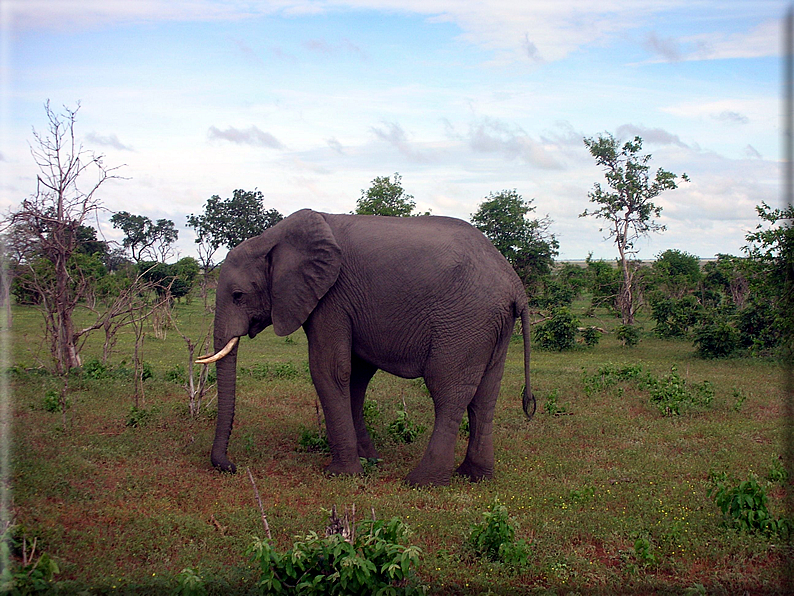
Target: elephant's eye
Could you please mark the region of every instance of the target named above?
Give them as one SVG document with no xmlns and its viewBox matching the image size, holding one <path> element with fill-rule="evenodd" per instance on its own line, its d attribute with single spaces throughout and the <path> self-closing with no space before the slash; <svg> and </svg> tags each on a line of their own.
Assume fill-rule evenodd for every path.
<svg viewBox="0 0 794 596">
<path fill-rule="evenodd" d="M 236 291 L 232 293 L 232 297 L 235 304 L 237 304 L 242 300 L 243 294 L 243 293 L 239 291 Z"/>
</svg>

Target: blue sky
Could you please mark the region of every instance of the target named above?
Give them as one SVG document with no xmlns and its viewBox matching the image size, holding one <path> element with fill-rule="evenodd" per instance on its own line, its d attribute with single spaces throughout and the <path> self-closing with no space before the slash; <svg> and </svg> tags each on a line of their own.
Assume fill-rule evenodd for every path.
<svg viewBox="0 0 794 596">
<path fill-rule="evenodd" d="M 231 196 L 234 189 L 261 190 L 270 206 L 286 214 L 305 207 L 331 212 L 349 212 L 374 177 L 398 173 L 421 210 L 467 219 L 489 193 L 512 188 L 553 220 L 562 258 L 612 258 L 617 254 L 594 220 L 577 217 L 588 207 L 587 191 L 603 177 L 581 140 L 607 131 L 624 140 L 641 135 L 654 166 L 689 175 L 691 182 L 658 198 L 667 231 L 639 243 L 641 259 L 673 247 L 707 258 L 719 253 L 739 254 L 746 232 L 756 226 L 755 204 L 781 205 L 781 19 L 788 4 L 782 1 L 566 0 L 456 2 L 452 0 L 174 0 L 0 0 L 2 30 L 0 160 L 0 206 L 4 211 L 35 191 L 36 169 L 29 152 L 33 129 L 45 130 L 44 102 L 73 107 L 80 101 L 77 129 L 86 147 L 104 154 L 108 165 L 122 165 L 124 179 L 107 183 L 100 197 L 109 210 L 99 223 L 107 240 L 121 239 L 106 222 L 115 209 L 172 219 L 180 229 L 180 255 L 195 255 L 192 232 L 185 227 L 185 215 L 200 212 L 210 195 Z"/>
</svg>

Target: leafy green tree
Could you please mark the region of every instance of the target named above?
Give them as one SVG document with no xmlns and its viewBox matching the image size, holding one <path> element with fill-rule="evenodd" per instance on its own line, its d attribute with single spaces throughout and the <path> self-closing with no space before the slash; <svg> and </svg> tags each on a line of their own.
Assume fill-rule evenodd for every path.
<svg viewBox="0 0 794 596">
<path fill-rule="evenodd" d="M 211 254 L 207 257 L 207 250 L 215 251 L 224 246 L 230 250 L 245 240 L 260 234 L 283 219 L 283 215 L 275 209 L 264 209 L 264 195 L 259 190 L 249 191 L 236 189 L 231 198 L 221 199 L 218 195 L 214 195 L 206 202 L 203 214 L 196 215 L 192 214 L 187 217 L 187 225 L 195 230 L 197 237 L 196 242 L 200 247 L 200 259 L 202 263 L 211 261 Z"/>
<path fill-rule="evenodd" d="M 222 246 L 230 250 L 245 240 L 260 234 L 283 219 L 283 215 L 275 209 L 264 209 L 264 195 L 259 190 L 247 191 L 236 189 L 231 198 L 221 199 L 217 194 L 208 199 L 201 214 L 187 216 L 187 226 L 195 230 L 199 265 L 203 274 L 201 278 L 201 293 L 206 307 L 209 275 L 218 265 L 214 255 Z"/>
<path fill-rule="evenodd" d="M 490 193 L 471 217 L 472 224 L 481 231 L 505 257 L 514 268 L 525 285 L 532 285 L 550 273 L 553 265 L 554 259 L 558 254 L 559 245 L 554 235 L 549 232 L 551 221 L 548 217 L 529 219 L 528 215 L 536 210 L 531 200 L 525 200 L 514 190 L 504 190 L 496 194 Z"/>
<path fill-rule="evenodd" d="M 621 277 L 620 272 L 612 263 L 601 260 L 592 260 L 592 254 L 589 254 L 586 260 L 586 268 L 591 296 L 591 302 L 589 310 L 593 312 L 595 308 L 604 307 L 612 311 L 618 311 L 617 304 L 617 299 L 620 288 L 620 281 Z"/>
<path fill-rule="evenodd" d="M 389 176 L 377 177 L 373 180 L 369 189 L 361 191 L 361 196 L 357 201 L 355 214 L 363 215 L 399 216 L 403 217 L 412 216 L 416 205 L 413 196 L 406 193 L 401 184 L 401 177 L 399 173 L 395 173 L 392 180 Z"/>
<path fill-rule="evenodd" d="M 652 266 L 653 276 L 656 288 L 669 298 L 679 299 L 689 293 L 696 291 L 703 277 L 700 267 L 700 260 L 697 256 L 675 249 L 668 249 L 658 255 Z"/>
<path fill-rule="evenodd" d="M 678 176 L 660 167 L 652 178 L 649 165 L 651 154 L 641 155 L 642 139 L 638 136 L 620 146 L 619 141 L 608 133 L 597 138 L 585 138 L 584 142 L 598 165 L 604 167 L 608 189 L 604 189 L 599 183 L 595 183 L 593 190 L 588 193 L 589 201 L 597 206 L 593 211 L 585 210 L 579 217 L 590 216 L 605 220 L 607 237 L 613 239 L 619 253 L 619 262 L 622 275 L 618 304 L 623 324 L 633 325 L 638 302 L 635 292 L 635 275 L 637 268 L 632 262 L 632 256 L 638 252 L 635 246 L 636 240 L 651 233 L 664 231 L 665 227 L 657 222 L 663 209 L 652 201 L 663 191 L 676 189 Z M 684 173 L 681 178 L 688 182 L 688 177 Z"/>
<path fill-rule="evenodd" d="M 124 234 L 123 247 L 130 250 L 132 258 L 136 263 L 146 260 L 165 262 L 173 252 L 173 244 L 178 238 L 178 232 L 173 221 L 165 219 L 158 219 L 155 223 L 147 216 L 132 214 L 122 210 L 111 217 L 111 222 L 114 228 L 121 229 Z"/>
</svg>

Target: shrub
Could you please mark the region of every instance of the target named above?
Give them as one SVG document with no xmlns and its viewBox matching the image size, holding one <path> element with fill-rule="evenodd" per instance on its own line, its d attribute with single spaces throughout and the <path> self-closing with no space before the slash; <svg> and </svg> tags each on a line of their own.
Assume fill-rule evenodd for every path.
<svg viewBox="0 0 794 596">
<path fill-rule="evenodd" d="M 545 413 L 552 416 L 556 416 L 567 413 L 567 406 L 560 406 L 557 402 L 557 389 L 555 389 L 549 393 L 546 399 L 546 403 L 544 405 L 544 409 Z"/>
<path fill-rule="evenodd" d="M 601 332 L 595 327 L 586 327 L 582 332 L 582 335 L 586 345 L 589 347 L 593 347 L 597 346 L 600 340 L 601 336 Z"/>
<path fill-rule="evenodd" d="M 640 328 L 635 325 L 618 325 L 615 330 L 616 337 L 620 340 L 623 346 L 632 347 L 638 344 L 640 339 Z"/>
<path fill-rule="evenodd" d="M 679 299 L 675 299 L 658 296 L 651 301 L 652 312 L 651 317 L 655 322 L 654 333 L 660 338 L 677 337 L 686 337 L 702 316 L 702 308 L 697 299 L 690 294 Z"/>
<path fill-rule="evenodd" d="M 789 536 L 792 526 L 791 522 L 784 518 L 773 518 L 768 509 L 768 499 L 765 491 L 754 475 L 747 480 L 735 485 L 729 481 L 725 472 L 711 477 L 712 486 L 709 490 L 709 495 L 722 511 L 726 524 L 743 531 L 785 538 Z"/>
<path fill-rule="evenodd" d="M 483 521 L 472 527 L 468 542 L 469 547 L 475 555 L 485 558 L 491 561 L 514 567 L 524 566 L 527 562 L 530 551 L 530 546 L 525 540 L 515 540 L 515 525 L 508 516 L 507 508 L 495 497 L 487 511 L 482 514 Z"/>
<path fill-rule="evenodd" d="M 651 402 L 655 404 L 664 415 L 680 415 L 683 409 L 695 406 L 709 406 L 714 396 L 714 386 L 710 381 L 706 380 L 701 383 L 689 383 L 678 374 L 677 367 L 673 366 L 670 374 L 652 383 L 650 388 Z"/>
<path fill-rule="evenodd" d="M 705 321 L 694 331 L 694 343 L 698 356 L 705 359 L 714 358 L 721 358 L 730 356 L 738 349 L 740 336 L 738 331 L 725 320 L 712 320 Z"/>
<path fill-rule="evenodd" d="M 303 429 L 299 441 L 300 448 L 305 451 L 311 452 L 330 453 L 330 446 L 328 440 L 327 435 L 316 430 Z"/>
<path fill-rule="evenodd" d="M 404 406 L 398 413 L 397 418 L 388 425 L 387 430 L 390 436 L 397 442 L 409 444 L 413 442 L 426 430 L 425 426 L 417 424 L 409 418 Z"/>
<path fill-rule="evenodd" d="M 98 380 L 109 378 L 111 374 L 110 368 L 94 357 L 85 361 L 82 366 L 82 370 L 84 377 L 91 379 Z"/>
<path fill-rule="evenodd" d="M 45 411 L 53 413 L 59 411 L 61 408 L 60 393 L 56 390 L 50 389 L 46 391 L 42 401 L 42 406 Z M 68 410 L 69 405 L 68 399 L 65 404 L 65 405 Z"/>
<path fill-rule="evenodd" d="M 362 521 L 351 537 L 336 532 L 322 537 L 313 532 L 296 542 L 290 550 L 281 555 L 268 540 L 256 539 L 247 551 L 262 573 L 256 586 L 261 594 L 311 594 L 315 595 L 416 594 L 426 593 L 424 587 L 416 584 L 415 569 L 422 551 L 417 547 L 403 545 L 408 533 L 406 526 L 396 517 L 389 521 Z"/>
<path fill-rule="evenodd" d="M 568 307 L 558 307 L 552 310 L 551 318 L 538 327 L 535 332 L 535 340 L 541 349 L 552 351 L 564 351 L 572 348 L 575 344 L 577 330 L 580 323 L 578 318 L 573 315 Z"/>
<path fill-rule="evenodd" d="M 154 410 L 148 410 L 144 408 L 139 408 L 135 406 L 132 406 L 125 421 L 125 426 L 134 428 L 146 426 L 153 416 L 155 412 Z"/>
</svg>

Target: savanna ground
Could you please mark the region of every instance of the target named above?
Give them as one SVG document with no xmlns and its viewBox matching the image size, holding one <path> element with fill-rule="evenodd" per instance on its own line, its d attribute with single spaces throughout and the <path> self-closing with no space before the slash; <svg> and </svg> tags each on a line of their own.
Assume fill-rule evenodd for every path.
<svg viewBox="0 0 794 596">
<path fill-rule="evenodd" d="M 782 452 L 782 370 L 774 361 L 762 359 L 698 360 L 689 342 L 658 340 L 646 333 L 638 347 L 624 348 L 609 334 L 597 346 L 564 353 L 534 352 L 532 370 L 539 411 L 531 422 L 521 411 L 522 347 L 519 338 L 511 346 L 495 417 L 496 471 L 494 480 L 475 484 L 455 478 L 449 487 L 412 490 L 401 481 L 421 457 L 430 431 L 410 445 L 393 441 L 386 430 L 405 402 L 410 420 L 432 429 L 433 406 L 421 383 L 377 373 L 367 397 L 376 403 L 369 419 L 383 460 L 363 477 L 324 478 L 321 471 L 329 456 L 299 449 L 302 430 L 317 430 L 314 392 L 307 370 L 306 340 L 301 331 L 286 340 L 267 330 L 254 340 L 242 340 L 239 367 L 237 409 L 229 454 L 241 473 L 226 476 L 211 469 L 208 457 L 214 431 L 213 402 L 197 420 L 189 418 L 186 394 L 170 372 L 188 360 L 184 340 L 172 329 L 163 341 L 148 333 L 143 354 L 154 375 L 145 382 L 145 415 L 138 426 L 129 426 L 133 386 L 127 374 L 71 378 L 66 427 L 60 413 L 44 409 L 45 394 L 62 388 L 55 378 L 37 371 L 43 352 L 40 314 L 20 306 L 14 310 L 10 381 L 13 392 L 13 509 L 20 532 L 59 563 L 58 586 L 67 593 L 168 593 L 176 587 L 176 575 L 187 566 L 201 573 L 211 593 L 248 593 L 257 577 L 244 552 L 254 536 L 264 536 L 262 519 L 246 469 L 255 477 L 276 545 L 286 551 L 296 536 L 325 529 L 328 508 L 356 505 L 359 512 L 375 511 L 378 518 L 400 517 L 413 532 L 408 541 L 423 551 L 417 574 L 432 594 L 599 593 L 783 594 L 782 564 L 792 555 L 780 539 L 726 528 L 721 513 L 708 494 L 710 473 L 726 472 L 738 481 L 755 474 L 766 488 L 773 514 L 783 515 L 783 487 L 764 480 Z M 661 378 L 676 364 L 680 375 L 691 382 L 712 381 L 716 393 L 711 405 L 668 418 L 649 402 L 648 393 L 631 388 L 586 395 L 582 378 L 606 363 L 637 364 Z M 518 527 L 517 536 L 532 544 L 528 565 L 515 570 L 474 558 L 465 546 L 471 529 L 497 495 Z M 197 340 L 210 322 L 199 301 L 175 307 L 181 329 Z M 111 366 L 130 368 L 132 335 L 120 339 Z M 83 360 L 101 355 L 100 333 L 84 349 Z M 612 328 L 617 321 L 605 316 L 581 322 Z M 544 411 L 555 391 L 558 416 Z M 461 433 L 457 448 L 459 462 L 467 440 Z"/>
</svg>

